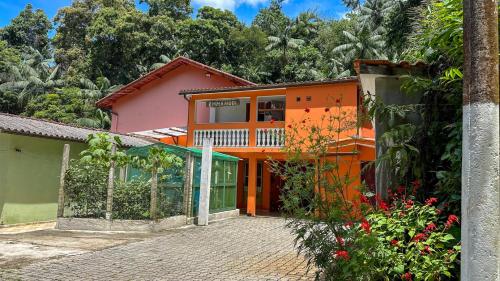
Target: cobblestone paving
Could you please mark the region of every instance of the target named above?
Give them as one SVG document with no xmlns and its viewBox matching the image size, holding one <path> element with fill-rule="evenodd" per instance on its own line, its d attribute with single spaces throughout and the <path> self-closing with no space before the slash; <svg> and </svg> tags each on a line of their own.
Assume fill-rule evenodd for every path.
<svg viewBox="0 0 500 281">
<path fill-rule="evenodd" d="M 240 217 L 215 223 L 205 227 L 191 227 L 169 231 L 160 236 L 137 242 L 88 253 L 35 263 L 13 272 L 0 273 L 0 279 L 9 280 L 200 280 L 312 280 L 314 276 L 313 271 L 307 272 L 305 260 L 296 254 L 292 244 L 293 238 L 284 226 L 284 220 L 280 218 L 254 218 Z"/>
</svg>

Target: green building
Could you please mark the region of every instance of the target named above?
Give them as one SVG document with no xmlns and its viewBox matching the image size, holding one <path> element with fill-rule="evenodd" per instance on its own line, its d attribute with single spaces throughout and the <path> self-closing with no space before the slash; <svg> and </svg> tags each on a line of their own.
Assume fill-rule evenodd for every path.
<svg viewBox="0 0 500 281">
<path fill-rule="evenodd" d="M 63 148 L 65 143 L 70 144 L 70 158 L 78 158 L 80 152 L 86 148 L 85 142 L 89 134 L 101 132 L 97 130 L 8 114 L 0 113 L 0 224 L 14 224 L 54 220 L 56 218 L 59 182 Z M 140 138 L 126 135 L 110 134 L 119 136 L 126 147 L 149 145 L 153 142 Z"/>
</svg>

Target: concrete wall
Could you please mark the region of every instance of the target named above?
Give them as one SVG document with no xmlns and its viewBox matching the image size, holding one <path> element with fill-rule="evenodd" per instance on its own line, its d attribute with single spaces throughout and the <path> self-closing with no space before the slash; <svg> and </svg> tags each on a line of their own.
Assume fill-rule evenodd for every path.
<svg viewBox="0 0 500 281">
<path fill-rule="evenodd" d="M 53 139 L 0 133 L 0 224 L 13 224 L 52 220 L 56 218 L 60 171 L 63 146 L 66 142 L 71 145 L 71 158 L 79 158 L 78 154 L 85 148 L 86 144 Z"/>
<path fill-rule="evenodd" d="M 112 107 L 113 113 L 111 131 L 126 133 L 176 126 L 186 126 L 188 122 L 188 103 L 183 96 L 179 95 L 179 91 L 183 89 L 224 87 L 236 86 L 235 83 L 221 76 L 215 75 L 211 75 L 208 77 L 204 71 L 192 66 L 184 65 L 170 72 L 157 81 L 154 81 L 133 93 L 118 100 Z"/>
</svg>

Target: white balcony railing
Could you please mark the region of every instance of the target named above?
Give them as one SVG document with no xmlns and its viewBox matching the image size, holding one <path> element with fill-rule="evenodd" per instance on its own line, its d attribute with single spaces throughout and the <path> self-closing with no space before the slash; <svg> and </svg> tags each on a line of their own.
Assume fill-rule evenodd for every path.
<svg viewBox="0 0 500 281">
<path fill-rule="evenodd" d="M 213 143 L 214 147 L 249 147 L 249 129 L 213 129 L 211 130 L 194 130 L 194 146 L 203 146 L 203 139 L 208 138 L 213 139 Z"/>
<path fill-rule="evenodd" d="M 283 128 L 257 128 L 256 131 L 256 146 L 259 147 L 281 147 L 284 145 L 285 133 L 285 129 Z"/>
</svg>

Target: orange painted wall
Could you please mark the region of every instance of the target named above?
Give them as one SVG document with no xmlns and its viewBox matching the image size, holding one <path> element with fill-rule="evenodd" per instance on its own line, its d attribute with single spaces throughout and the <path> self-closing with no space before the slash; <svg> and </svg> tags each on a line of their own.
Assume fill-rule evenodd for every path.
<svg viewBox="0 0 500 281">
<path fill-rule="evenodd" d="M 249 128 L 249 147 L 241 148 L 229 148 L 221 147 L 214 150 L 249 160 L 250 164 L 249 171 L 255 173 L 257 167 L 252 167 L 259 159 L 264 160 L 270 157 L 274 159 L 285 159 L 286 155 L 278 148 L 263 148 L 255 147 L 255 128 L 285 128 L 289 125 L 307 118 L 312 122 L 319 122 L 325 113 L 325 108 L 331 108 L 332 113 L 336 108 L 337 100 L 342 104 L 341 110 L 349 112 L 355 120 L 359 104 L 357 82 L 347 81 L 344 83 L 324 84 L 308 86 L 272 89 L 256 90 L 250 90 L 238 92 L 217 93 L 194 95 L 190 97 L 189 108 L 187 146 L 193 146 L 193 131 L 208 129 L 230 129 Z M 195 118 L 196 101 L 226 98 L 241 98 L 250 97 L 250 122 L 207 124 L 197 124 Z M 359 151 L 358 155 L 344 157 L 354 158 L 350 169 L 351 173 L 356 180 L 348 189 L 347 193 L 350 198 L 354 198 L 357 193 L 353 187 L 360 184 L 360 177 L 361 161 L 375 160 L 375 153 L 374 142 L 371 138 L 374 134 L 370 124 L 365 124 L 359 131 L 355 129 L 344 133 L 341 137 L 347 139 L 341 152 L 349 152 L 355 149 Z M 285 122 L 257 122 L 257 96 L 274 96 L 276 95 L 286 95 Z M 247 213 L 255 215 L 256 204 L 255 189 L 256 178 L 250 172 L 247 202 Z M 265 191 L 269 190 L 269 180 L 270 174 L 266 171 L 263 178 Z M 269 209 L 269 194 L 263 193 L 263 209 Z M 355 135 L 359 135 L 368 139 L 353 142 L 349 137 Z M 241 176 L 238 188 L 238 194 L 243 194 L 243 179 Z M 243 206 L 243 199 L 238 196 L 238 205 Z M 303 138 L 311 132 L 305 131 L 300 133 Z M 343 172 L 348 171 L 349 167 L 342 165 Z M 239 166 L 239 173 L 243 174 L 243 169 Z M 310 113 L 304 112 L 307 107 Z"/>
</svg>

